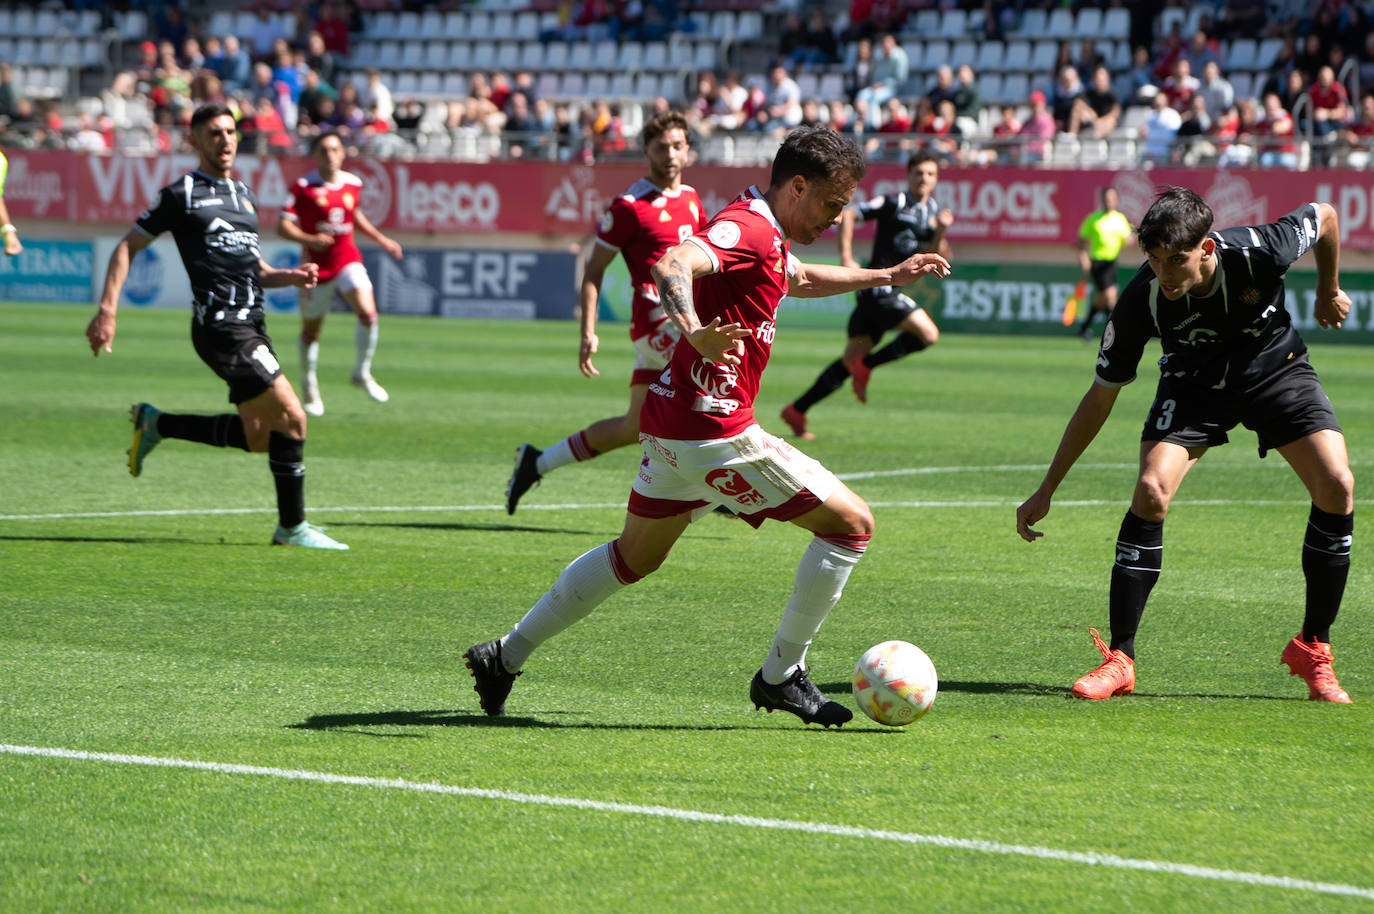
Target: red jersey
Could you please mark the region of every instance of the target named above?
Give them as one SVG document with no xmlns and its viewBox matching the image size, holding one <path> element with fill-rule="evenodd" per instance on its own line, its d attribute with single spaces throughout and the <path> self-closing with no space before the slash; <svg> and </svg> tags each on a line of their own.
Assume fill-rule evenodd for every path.
<svg viewBox="0 0 1374 914">
<path fill-rule="evenodd" d="M 670 195 L 646 179 L 640 179 L 612 202 L 599 221 L 597 228 L 597 243 L 621 251 L 629 272 L 633 289 L 630 337 L 635 341 L 652 331 L 667 318 L 659 305 L 658 292 L 651 275 L 651 267 L 671 248 L 684 241 L 706 223 L 701 202 L 694 188 L 684 185 Z"/>
<path fill-rule="evenodd" d="M 740 365 L 732 366 L 706 360 L 686 341 L 676 347 L 668 367 L 651 387 L 640 418 L 642 430 L 658 437 L 681 440 L 702 440 L 732 437 L 754 423 L 753 406 L 775 334 L 776 312 L 797 266 L 779 223 L 756 187 L 751 187 L 688 240 L 702 248 L 712 260 L 713 272 L 694 282 L 694 304 L 702 325 L 719 316 L 722 324 L 739 323 L 752 332 L 744 340 Z"/>
<path fill-rule="evenodd" d="M 360 201 L 363 181 L 351 172 L 339 171 L 335 183 L 325 183 L 315 169 L 295 182 L 282 212 L 282 217 L 297 221 L 301 229 L 310 234 L 327 233 L 334 236 L 334 243 L 323 252 L 304 246 L 305 261 L 319 264 L 319 282 L 329 281 L 348 264 L 363 261 L 354 239 L 354 216 Z"/>
</svg>

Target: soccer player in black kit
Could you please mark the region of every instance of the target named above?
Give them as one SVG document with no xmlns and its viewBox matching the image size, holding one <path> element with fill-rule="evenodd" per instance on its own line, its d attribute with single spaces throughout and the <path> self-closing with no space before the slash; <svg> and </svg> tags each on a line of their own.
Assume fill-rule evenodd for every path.
<svg viewBox="0 0 1374 914">
<path fill-rule="evenodd" d="M 1017 531 L 1028 543 L 1043 535 L 1031 527 L 1049 513 L 1052 494 L 1104 424 L 1122 386 L 1132 381 L 1149 338 L 1160 337 L 1163 354 L 1157 392 L 1143 431 L 1137 485 L 1119 532 L 1109 594 L 1110 645 L 1090 630 L 1105 662 L 1076 682 L 1072 693 L 1085 699 L 1102 699 L 1134 691 L 1134 639 L 1147 599 L 1162 567 L 1163 520 L 1181 482 L 1208 448 L 1228 443 L 1227 432 L 1240 423 L 1257 434 L 1260 457 L 1275 449 L 1295 471 L 1312 497 L 1300 561 L 1306 581 L 1305 615 L 1300 633 L 1285 646 L 1279 660 L 1307 682 L 1311 700 L 1350 703 L 1333 671 L 1329 631 L 1339 609 L 1347 578 L 1353 529 L 1353 481 L 1343 432 L 1284 304 L 1284 275 L 1291 264 L 1312 248 L 1317 266 L 1315 317 L 1323 327 L 1340 327 L 1352 304 L 1339 282 L 1340 229 L 1336 211 L 1326 203 L 1305 205 L 1270 224 L 1211 232 L 1213 212 L 1194 191 L 1175 187 L 1163 189 L 1136 231 L 1147 262 L 1125 288 L 1104 332 L 1094 382 L 1070 420 L 1040 488 L 1017 510 Z"/>
<path fill-rule="evenodd" d="M 806 413 L 815 404 L 837 390 L 852 376 L 854 394 L 863 403 L 872 369 L 933 345 L 938 339 L 938 329 L 932 318 L 916 301 L 895 287 L 881 287 L 858 291 L 856 307 L 848 323 L 848 339 L 843 356 L 825 368 L 807 392 L 783 409 L 782 417 L 796 436 L 809 440 L 816 436 L 808 431 Z M 877 219 L 877 231 L 868 268 L 886 269 L 919 252 L 936 253 L 948 259 L 951 253 L 943 235 L 954 219 L 950 210 L 940 208 L 932 193 L 938 180 L 938 159 L 926 149 L 914 153 L 907 164 L 909 192 L 874 197 L 842 215 L 838 233 L 841 262 L 846 267 L 860 266 L 851 254 L 855 221 Z M 900 334 L 880 350 L 872 351 L 885 333 L 895 328 Z"/>
<path fill-rule="evenodd" d="M 303 452 L 307 417 L 279 363 L 265 329 L 262 288 L 315 285 L 317 272 L 315 263 L 288 270 L 272 269 L 260 256 L 257 205 L 247 185 L 230 177 L 237 150 L 237 127 L 229 107 L 214 102 L 197 108 L 191 119 L 190 136 L 201 166 L 161 190 L 155 203 L 141 215 L 110 257 L 98 310 L 85 331 L 94 355 L 112 351 L 118 302 L 134 256 L 164 231 L 172 232 L 191 282 L 194 301 L 190 336 L 199 357 L 227 383 L 236 412 L 210 416 L 166 413 L 146 403 L 135 404 L 130 412 L 135 430 L 128 460 L 131 474 L 139 477 L 147 454 L 165 438 L 177 438 L 215 446 L 267 453 L 276 488 L 279 522 L 271 543 L 330 549 L 348 549 L 305 520 Z"/>
</svg>

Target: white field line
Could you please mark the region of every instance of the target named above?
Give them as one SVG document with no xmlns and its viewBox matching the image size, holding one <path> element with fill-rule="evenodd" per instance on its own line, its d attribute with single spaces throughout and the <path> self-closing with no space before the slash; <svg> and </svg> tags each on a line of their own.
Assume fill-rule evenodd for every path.
<svg viewBox="0 0 1374 914">
<path fill-rule="evenodd" d="M 227 515 L 272 514 L 276 508 L 264 506 L 257 508 L 203 508 L 26 514 L 0 514 L 0 521 L 93 519 L 100 518 L 204 516 Z M 842 481 L 904 476 L 983 472 L 1002 472 L 1043 471 L 1042 465 L 1004 465 L 975 467 L 929 467 L 836 474 Z M 505 505 L 336 506 L 310 506 L 310 513 L 375 513 L 468 512 L 503 511 Z M 1016 508 L 1021 500 L 914 500 L 910 501 L 868 501 L 872 508 Z M 1299 505 L 1308 503 L 1306 499 L 1185 499 L 1183 504 L 1197 506 L 1254 506 Z M 521 506 L 520 511 L 587 510 L 620 510 L 625 508 L 625 501 L 606 503 L 529 504 Z M 1063 500 L 1054 502 L 1057 507 L 1088 507 L 1126 504 L 1127 494 L 1118 499 L 1096 500 Z M 1080 464 L 1077 469 L 1134 470 L 1136 464 Z M 1355 504 L 1374 504 L 1374 500 L 1357 499 Z"/>
<path fill-rule="evenodd" d="M 538 806 L 555 807 L 710 824 L 929 846 L 946 849 L 1106 867 L 1321 894 L 1374 899 L 1374 889 L 1266 874 L 1062 849 L 823 823 L 714 813 L 679 808 L 598 801 L 588 799 L 455 786 L 438 783 L 333 774 L 327 772 L 44 747 L 0 744 L 0 753 L 14 755 L 203 771 L 218 773 L 466 797 Z"/>
</svg>

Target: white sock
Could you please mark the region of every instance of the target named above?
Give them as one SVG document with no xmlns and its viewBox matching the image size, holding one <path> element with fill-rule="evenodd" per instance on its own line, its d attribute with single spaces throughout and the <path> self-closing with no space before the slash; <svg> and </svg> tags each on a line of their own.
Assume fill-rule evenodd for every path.
<svg viewBox="0 0 1374 914">
<path fill-rule="evenodd" d="M 374 321 L 370 326 L 359 323 L 355 326 L 355 343 L 357 358 L 356 374 L 365 377 L 370 375 L 371 364 L 377 343 L 379 328 L 379 321 Z"/>
<path fill-rule="evenodd" d="M 559 467 L 575 461 L 576 457 L 571 445 L 573 435 L 544 450 L 537 460 L 536 466 L 541 476 L 545 475 Z"/>
<path fill-rule="evenodd" d="M 298 349 L 304 378 L 314 379 L 316 377 L 319 348 L 319 340 L 308 343 L 302 338 L 298 338 Z"/>
<path fill-rule="evenodd" d="M 781 683 L 803 666 L 807 650 L 816 634 L 840 596 L 847 579 L 863 553 L 840 547 L 816 536 L 803 554 L 795 576 L 794 589 L 779 626 L 774 644 L 763 666 L 763 679 L 770 684 Z"/>
<path fill-rule="evenodd" d="M 544 594 L 507 635 L 501 639 L 501 656 L 503 664 L 510 672 L 518 671 L 537 647 L 591 613 L 598 605 L 623 587 L 639 579 L 620 559 L 615 541 L 588 551 L 567 566 L 551 589 Z"/>
</svg>

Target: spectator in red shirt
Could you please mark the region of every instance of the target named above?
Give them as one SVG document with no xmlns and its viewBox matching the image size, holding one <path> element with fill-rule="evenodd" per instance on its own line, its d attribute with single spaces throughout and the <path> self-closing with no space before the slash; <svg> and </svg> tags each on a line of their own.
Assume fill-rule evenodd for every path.
<svg viewBox="0 0 1374 914">
<path fill-rule="evenodd" d="M 1329 66 L 1323 66 L 1318 70 L 1317 80 L 1307 91 L 1312 106 L 1313 134 L 1318 137 L 1325 137 L 1338 131 L 1349 122 L 1351 113 L 1349 103 L 1348 94 L 1343 84 L 1336 81 L 1333 69 Z"/>
<path fill-rule="evenodd" d="M 327 50 L 337 55 L 348 57 L 350 49 L 350 37 L 348 24 L 342 4 L 327 2 L 321 6 L 314 30 L 320 34 Z"/>
<path fill-rule="evenodd" d="M 1192 73 L 1190 61 L 1184 57 L 1179 57 L 1174 63 L 1171 74 L 1164 82 L 1161 90 L 1166 96 L 1171 106 L 1182 113 L 1189 109 L 1192 97 L 1199 90 L 1201 83 Z"/>
<path fill-rule="evenodd" d="M 1259 146 L 1259 163 L 1261 167 L 1280 167 L 1292 169 L 1297 167 L 1297 147 L 1295 141 L 1295 129 L 1292 117 L 1283 107 L 1277 94 L 1269 93 L 1263 97 L 1264 113 L 1263 118 L 1257 126 L 1257 135 Z"/>
</svg>

